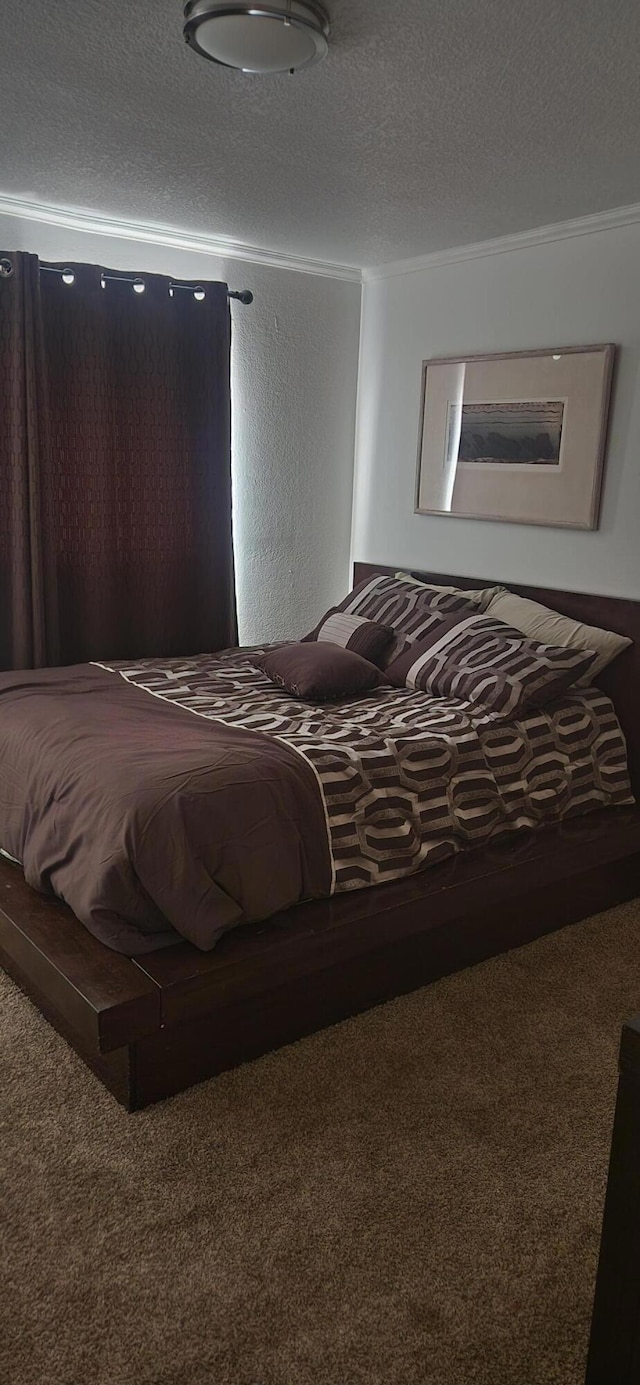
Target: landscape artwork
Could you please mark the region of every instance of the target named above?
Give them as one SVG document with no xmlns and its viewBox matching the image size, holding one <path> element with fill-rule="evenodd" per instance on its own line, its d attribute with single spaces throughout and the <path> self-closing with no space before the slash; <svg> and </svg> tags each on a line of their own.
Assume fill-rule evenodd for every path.
<svg viewBox="0 0 640 1385">
<path fill-rule="evenodd" d="M 415 512 L 517 523 L 594 529 L 598 526 L 608 415 L 615 346 L 602 345 L 430 359 L 423 362 Z"/>
<path fill-rule="evenodd" d="M 459 429 L 458 462 L 467 464 L 549 466 L 559 466 L 563 422 L 564 404 L 562 400 L 463 403 L 461 421 L 459 404 L 450 401 L 449 434 L 448 446 L 453 446 L 453 436 Z"/>
</svg>

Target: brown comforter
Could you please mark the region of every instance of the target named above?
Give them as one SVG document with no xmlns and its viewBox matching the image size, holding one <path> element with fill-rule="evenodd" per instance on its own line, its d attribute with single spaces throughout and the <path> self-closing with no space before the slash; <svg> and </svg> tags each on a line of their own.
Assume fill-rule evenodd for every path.
<svg viewBox="0 0 640 1385">
<path fill-rule="evenodd" d="M 205 950 L 236 923 L 263 918 L 298 901 L 399 877 L 505 831 L 532 826 L 599 807 L 631 801 L 623 739 L 611 702 L 595 688 L 576 693 L 516 724 L 477 718 L 465 704 L 403 689 L 380 689 L 358 701 L 316 706 L 291 700 L 253 667 L 250 651 L 231 650 L 216 656 L 112 666 L 84 666 L 0 675 L 0 848 L 22 863 L 28 883 L 61 896 L 92 932 L 111 947 L 133 955 L 175 941 L 178 933 Z"/>
</svg>

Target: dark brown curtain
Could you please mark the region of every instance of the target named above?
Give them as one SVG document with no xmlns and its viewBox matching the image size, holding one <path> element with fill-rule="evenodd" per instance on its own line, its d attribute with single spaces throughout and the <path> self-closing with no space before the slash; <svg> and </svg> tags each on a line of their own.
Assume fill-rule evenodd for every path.
<svg viewBox="0 0 640 1385">
<path fill-rule="evenodd" d="M 89 659 L 170 656 L 218 649 L 236 642 L 231 516 L 230 416 L 230 319 L 226 284 L 206 283 L 202 302 L 184 289 L 169 293 L 170 279 L 145 273 L 143 294 L 97 266 L 72 264 L 75 282 L 68 286 L 59 274 L 41 268 L 35 256 L 6 252 L 14 273 L 0 280 L 1 421 L 0 426 L 0 558 L 5 596 L 0 617 L 0 660 L 5 668 L 79 662 Z"/>
<path fill-rule="evenodd" d="M 35 255 L 2 255 L 0 286 L 0 622 L 0 664 L 3 668 L 36 666 L 59 662 L 55 569 L 55 551 L 45 513 L 51 490 L 46 369 L 42 324 L 39 264 Z"/>
</svg>

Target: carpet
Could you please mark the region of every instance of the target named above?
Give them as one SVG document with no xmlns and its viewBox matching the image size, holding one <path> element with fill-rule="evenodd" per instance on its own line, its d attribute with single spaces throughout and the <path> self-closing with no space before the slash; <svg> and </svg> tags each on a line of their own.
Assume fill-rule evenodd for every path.
<svg viewBox="0 0 640 1385">
<path fill-rule="evenodd" d="M 126 1115 L 8 979 L 2 981 L 2 1168 L 4 1188 L 0 1378 L 16 1385 L 362 1385 L 582 1385 L 610 1139 L 621 1021 L 640 1009 L 640 901 L 634 901 L 367 1013 L 136 1115 Z"/>
</svg>

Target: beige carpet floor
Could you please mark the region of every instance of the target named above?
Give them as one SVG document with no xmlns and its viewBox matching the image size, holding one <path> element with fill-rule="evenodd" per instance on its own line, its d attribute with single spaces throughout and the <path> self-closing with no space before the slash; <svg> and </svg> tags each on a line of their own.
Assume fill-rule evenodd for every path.
<svg viewBox="0 0 640 1385">
<path fill-rule="evenodd" d="M 378 1009 L 136 1115 L 127 1116 L 10 982 L 3 981 L 1 1006 L 4 1212 L 0 1352 L 0 1379 L 12 1385 L 365 1385 L 582 1385 L 616 1082 L 616 1059 L 621 1021 L 640 1009 L 640 901 L 621 907 Z"/>
</svg>

